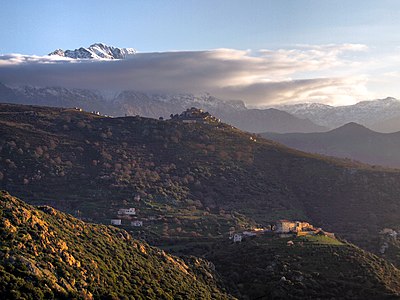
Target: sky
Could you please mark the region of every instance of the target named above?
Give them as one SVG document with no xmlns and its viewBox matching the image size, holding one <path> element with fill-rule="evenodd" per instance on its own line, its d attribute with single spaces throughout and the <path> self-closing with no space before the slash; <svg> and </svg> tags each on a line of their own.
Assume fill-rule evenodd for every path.
<svg viewBox="0 0 400 300">
<path fill-rule="evenodd" d="M 286 103 L 317 102 L 335 105 L 350 104 L 363 100 L 392 96 L 400 98 L 397 84 L 400 78 L 400 17 L 400 1 L 286 0 L 266 0 L 238 1 L 234 0 L 130 1 L 53 1 L 0 0 L 0 81 L 7 84 L 54 85 L 83 88 L 115 90 L 134 89 L 152 92 L 189 92 L 196 93 L 207 92 L 226 99 L 241 99 L 251 106 L 267 106 Z M 47 54 L 58 48 L 71 49 L 88 46 L 96 42 L 101 42 L 117 47 L 133 47 L 139 52 L 135 57 L 122 61 L 97 62 L 60 60 L 50 59 Z"/>
</svg>

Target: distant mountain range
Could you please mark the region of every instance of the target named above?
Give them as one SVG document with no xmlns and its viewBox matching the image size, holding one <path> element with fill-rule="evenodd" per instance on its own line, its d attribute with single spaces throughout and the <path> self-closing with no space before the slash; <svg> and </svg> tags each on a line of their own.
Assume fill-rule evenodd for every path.
<svg viewBox="0 0 400 300">
<path fill-rule="evenodd" d="M 300 118 L 306 118 L 319 125 L 333 129 L 350 122 L 355 122 L 377 131 L 384 132 L 389 132 L 400 131 L 400 101 L 391 97 L 386 97 L 388 98 L 369 101 L 362 101 L 354 105 L 340 106 L 335 107 L 328 105 L 316 103 L 308 103 L 289 105 L 285 105 L 274 107 L 287 112 Z"/>
<path fill-rule="evenodd" d="M 107 104 L 103 96 L 97 92 L 88 90 L 78 89 L 69 89 L 58 87 L 48 87 L 44 88 L 27 86 L 11 88 L 0 83 L 0 102 L 5 103 L 27 104 L 57 107 L 81 107 L 86 110 L 91 111 L 95 110 L 98 111 L 105 111 L 107 108 Z"/>
<path fill-rule="evenodd" d="M 35 87 L 25 86 L 12 88 L 0 83 L 0 102 L 22 104 L 41 105 L 57 107 L 80 107 L 87 111 L 98 111 L 104 114 L 115 116 L 130 116 L 139 115 L 145 117 L 157 118 L 161 117 L 165 118 L 191 107 L 198 107 L 211 113 L 225 122 L 249 132 L 264 132 L 269 131 L 282 133 L 289 132 L 318 132 L 328 130 L 324 127 L 317 125 L 308 120 L 294 116 L 286 112 L 275 109 L 247 109 L 243 101 L 237 100 L 222 100 L 206 93 L 198 95 L 188 94 L 152 94 L 135 91 L 124 91 L 112 94 L 105 94 L 98 91 L 79 89 L 69 89 L 58 87 Z"/>
<path fill-rule="evenodd" d="M 106 45 L 102 43 L 95 43 L 86 48 L 87 47 L 82 47 L 78 49 L 72 50 L 66 50 L 58 49 L 48 54 L 51 56 L 55 55 L 65 57 L 76 59 L 123 59 L 127 57 L 136 53 L 136 50 L 132 48 L 120 48 Z"/>
<path fill-rule="evenodd" d="M 308 152 L 351 159 L 374 165 L 379 165 L 400 168 L 400 132 L 390 133 L 381 133 L 373 131 L 361 125 L 354 123 L 348 123 L 348 124 L 328 132 L 318 133 L 289 133 L 285 134 L 267 133 L 262 134 L 263 137 L 279 142 L 296 149 Z"/>
<path fill-rule="evenodd" d="M 300 133 L 323 132 L 343 125 L 350 122 L 355 122 L 376 131 L 385 133 L 400 131 L 400 101 L 394 98 L 389 98 L 360 102 L 354 105 L 334 107 L 327 105 L 314 103 L 287 105 L 264 109 L 248 109 L 242 100 L 222 100 L 207 93 L 199 94 L 184 93 L 180 94 L 155 94 L 132 90 L 118 92 L 102 92 L 94 90 L 57 87 L 39 87 L 25 86 L 11 87 L 0 83 L 0 102 L 7 103 L 42 105 L 58 107 L 79 107 L 89 111 L 98 111 L 103 114 L 115 116 L 136 115 L 154 118 L 169 118 L 170 114 L 175 114 L 191 107 L 198 107 L 209 112 L 223 121 L 246 131 L 257 133 L 264 132 L 289 133 Z"/>
</svg>

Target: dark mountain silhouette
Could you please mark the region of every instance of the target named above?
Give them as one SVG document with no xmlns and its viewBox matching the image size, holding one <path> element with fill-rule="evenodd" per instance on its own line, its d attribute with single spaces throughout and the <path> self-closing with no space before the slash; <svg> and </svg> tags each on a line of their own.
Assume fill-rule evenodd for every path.
<svg viewBox="0 0 400 300">
<path fill-rule="evenodd" d="M 283 134 L 265 133 L 261 136 L 279 142 L 293 148 L 307 152 L 352 159 L 374 165 L 379 165 L 396 168 L 400 168 L 400 132 L 386 134 L 373 131 L 363 126 L 356 123 L 348 123 L 348 124 L 328 132 L 320 133 L 305 133 Z"/>
<path fill-rule="evenodd" d="M 222 112 L 220 113 L 222 121 L 233 125 L 243 130 L 250 132 L 259 133 L 261 128 L 270 128 L 271 132 L 283 133 L 288 132 L 308 132 L 323 131 L 327 130 L 326 127 L 316 125 L 307 119 L 300 119 L 286 112 L 271 108 L 269 109 L 250 109 L 226 113 Z"/>
</svg>

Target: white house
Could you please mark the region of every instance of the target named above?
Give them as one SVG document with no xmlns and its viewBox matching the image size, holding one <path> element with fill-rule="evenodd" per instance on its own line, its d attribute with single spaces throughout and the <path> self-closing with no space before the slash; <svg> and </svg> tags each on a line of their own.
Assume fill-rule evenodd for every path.
<svg viewBox="0 0 400 300">
<path fill-rule="evenodd" d="M 135 208 L 131 208 L 125 209 L 122 208 L 118 210 L 118 215 L 136 215 L 136 211 Z"/>
<path fill-rule="evenodd" d="M 143 226 L 143 221 L 136 220 L 131 222 L 131 226 L 139 227 Z"/>
<path fill-rule="evenodd" d="M 241 242 L 242 240 L 242 235 L 237 233 L 235 235 L 234 233 L 233 240 L 236 244 L 236 242 Z"/>
<path fill-rule="evenodd" d="M 256 233 L 254 232 L 248 231 L 244 231 L 243 234 L 245 236 L 250 236 L 248 237 L 252 236 L 256 236 Z"/>
<path fill-rule="evenodd" d="M 111 219 L 111 224 L 114 225 L 120 226 L 121 224 L 121 219 Z"/>
</svg>

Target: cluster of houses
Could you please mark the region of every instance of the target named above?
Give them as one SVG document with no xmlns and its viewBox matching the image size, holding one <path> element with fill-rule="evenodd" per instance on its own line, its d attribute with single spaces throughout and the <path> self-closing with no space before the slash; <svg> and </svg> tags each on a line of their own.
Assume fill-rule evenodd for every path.
<svg viewBox="0 0 400 300">
<path fill-rule="evenodd" d="M 132 220 L 133 216 L 136 216 L 136 209 L 134 208 L 120 208 L 117 213 L 119 218 L 111 219 L 111 225 L 120 226 L 122 225 L 122 219 L 126 219 L 131 220 L 130 225 L 134 227 L 142 227 L 143 225 L 143 221 L 141 220 L 136 219 Z"/>
<path fill-rule="evenodd" d="M 209 113 L 208 112 L 204 112 L 202 109 L 198 109 L 194 107 L 188 109 L 180 114 L 174 114 L 176 115 L 171 114 L 170 116 L 172 120 L 178 120 L 183 122 L 184 123 L 202 123 L 200 124 L 209 123 L 221 123 L 220 119 L 218 119 L 214 117 Z"/>
<path fill-rule="evenodd" d="M 101 112 L 97 111 L 91 111 L 90 113 L 98 116 L 111 117 L 113 117 L 106 114 L 102 114 Z M 83 108 L 77 107 L 72 108 L 76 111 L 82 112 L 85 110 L 81 109 Z"/>
<path fill-rule="evenodd" d="M 166 219 L 159 215 L 152 215 L 138 218 L 138 211 L 133 207 L 129 208 L 119 208 L 117 211 L 117 217 L 110 220 L 111 225 L 118 226 L 122 226 L 122 225 L 126 226 L 139 227 L 143 227 L 145 223 L 147 226 L 157 221 L 162 221 Z M 141 195 L 137 194 L 132 198 L 138 203 L 141 199 Z"/>
<path fill-rule="evenodd" d="M 291 237 L 294 235 L 298 236 L 313 235 L 323 235 L 327 236 L 334 237 L 335 234 L 324 231 L 320 228 L 316 228 L 312 225 L 307 222 L 296 221 L 284 220 L 279 220 L 272 223 L 266 228 L 261 229 L 259 228 L 250 231 L 246 231 L 239 233 L 230 232 L 230 237 L 228 238 L 234 241 L 232 242 L 241 242 L 244 238 L 249 237 L 265 234 L 275 234 L 281 237 Z"/>
<path fill-rule="evenodd" d="M 131 219 L 133 215 L 134 217 L 136 214 L 136 209 L 133 207 L 129 207 L 131 208 L 121 208 L 118 210 L 118 214 L 119 218 L 117 219 L 111 219 L 111 225 L 121 226 L 122 224 L 122 219 Z M 143 221 L 139 220 L 132 220 L 131 222 L 131 226 L 138 227 L 142 227 L 143 225 Z"/>
</svg>

